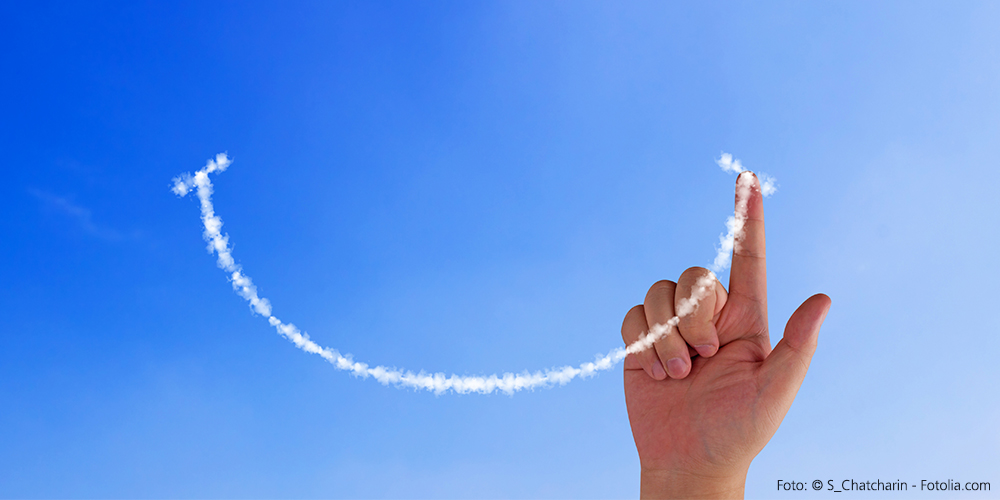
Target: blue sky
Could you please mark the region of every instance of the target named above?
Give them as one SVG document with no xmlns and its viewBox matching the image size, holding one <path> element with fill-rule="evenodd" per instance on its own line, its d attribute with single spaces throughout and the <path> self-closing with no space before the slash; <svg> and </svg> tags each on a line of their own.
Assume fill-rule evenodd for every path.
<svg viewBox="0 0 1000 500">
<path fill-rule="evenodd" d="M 732 181 L 712 161 L 724 150 L 779 179 L 779 192 L 767 201 L 771 338 L 777 343 L 788 315 L 809 295 L 823 291 L 834 299 L 809 375 L 783 425 L 749 470 L 748 496 L 773 497 L 776 479 L 956 479 L 1000 482 L 1000 409 L 996 298 L 997 141 L 1000 136 L 1000 8 L 989 3 L 702 4 L 549 2 L 471 3 L 172 3 L 165 5 L 105 2 L 93 5 L 5 5 L 0 12 L 2 194 L 0 230 L 0 497 L 582 497 L 632 497 L 638 493 L 638 466 L 617 369 L 561 388 L 508 395 L 434 396 L 358 380 L 296 349 L 250 312 L 204 249 L 196 201 L 171 194 L 169 180 L 226 150 L 236 161 L 216 179 L 215 203 L 243 266 L 281 317 L 357 359 L 394 366 L 474 375 L 576 364 L 620 345 L 620 320 L 657 279 L 675 279 L 686 267 L 709 264 L 732 205 Z"/>
</svg>

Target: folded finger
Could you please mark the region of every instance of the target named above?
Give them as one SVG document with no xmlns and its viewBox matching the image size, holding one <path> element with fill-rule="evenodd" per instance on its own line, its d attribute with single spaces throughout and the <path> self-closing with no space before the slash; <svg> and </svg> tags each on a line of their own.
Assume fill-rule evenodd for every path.
<svg viewBox="0 0 1000 500">
<path fill-rule="evenodd" d="M 625 370 L 643 370 L 651 377 L 657 380 L 662 380 L 667 377 L 667 373 L 657 357 L 654 349 L 648 348 L 638 352 L 629 353 L 625 359 L 624 366 Z M 622 330 L 622 337 L 626 347 L 631 346 L 646 336 L 649 329 L 647 325 L 643 305 L 637 305 L 628 311 L 623 321 Z"/>
<path fill-rule="evenodd" d="M 693 347 L 702 357 L 710 357 L 718 351 L 720 344 L 715 321 L 728 299 L 725 289 L 712 272 L 707 269 L 699 267 L 693 267 L 684 271 L 678 280 L 674 296 L 674 304 L 678 317 L 678 332 L 685 342 Z"/>
<path fill-rule="evenodd" d="M 649 290 L 644 301 L 644 309 L 646 320 L 651 332 L 659 337 L 654 346 L 658 359 L 670 377 L 677 379 L 684 378 L 690 370 L 690 352 L 683 338 L 678 335 L 676 327 L 677 323 L 674 310 L 674 301 L 676 285 L 673 281 L 662 280 L 654 284 Z"/>
</svg>

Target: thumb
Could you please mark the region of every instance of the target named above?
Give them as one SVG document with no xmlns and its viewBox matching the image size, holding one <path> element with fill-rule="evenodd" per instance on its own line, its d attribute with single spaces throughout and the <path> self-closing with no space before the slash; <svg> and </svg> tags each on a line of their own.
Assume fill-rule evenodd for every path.
<svg viewBox="0 0 1000 500">
<path fill-rule="evenodd" d="M 792 315 L 786 325 L 783 337 L 764 361 L 761 368 L 761 389 L 762 395 L 779 423 L 790 407 L 804 379 L 817 345 L 819 331 L 831 305 L 831 299 L 824 294 L 816 294 L 805 301 Z"/>
</svg>

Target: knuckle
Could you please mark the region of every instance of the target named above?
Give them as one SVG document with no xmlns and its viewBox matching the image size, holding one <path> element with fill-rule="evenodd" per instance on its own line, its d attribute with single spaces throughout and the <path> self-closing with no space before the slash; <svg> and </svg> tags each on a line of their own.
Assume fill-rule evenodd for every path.
<svg viewBox="0 0 1000 500">
<path fill-rule="evenodd" d="M 650 298 L 659 297 L 663 297 L 672 298 L 677 285 L 675 282 L 667 280 L 661 280 L 654 283 L 649 289 L 646 295 L 646 302 L 648 302 Z"/>
<path fill-rule="evenodd" d="M 626 316 L 626 320 L 631 317 L 637 316 L 644 317 L 644 306 L 641 304 L 634 306 L 627 312 Z"/>
<path fill-rule="evenodd" d="M 644 321 L 645 314 L 643 305 L 640 304 L 633 307 L 627 312 L 623 320 L 622 327 L 622 333 L 623 339 L 627 339 L 629 336 L 629 331 L 632 329 L 642 329 L 640 319 Z M 637 335 L 638 331 L 634 334 Z"/>
<path fill-rule="evenodd" d="M 712 272 L 703 267 L 696 266 L 687 269 L 683 272 L 677 282 L 693 283 L 697 281 L 701 278 L 710 274 Z"/>
</svg>

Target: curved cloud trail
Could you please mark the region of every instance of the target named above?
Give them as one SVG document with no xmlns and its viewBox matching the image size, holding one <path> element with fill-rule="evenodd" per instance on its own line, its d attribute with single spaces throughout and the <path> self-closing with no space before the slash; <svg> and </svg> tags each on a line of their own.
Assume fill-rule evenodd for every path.
<svg viewBox="0 0 1000 500">
<path fill-rule="evenodd" d="M 199 198 L 204 229 L 203 236 L 208 243 L 208 252 L 217 254 L 217 265 L 227 273 L 235 291 L 248 302 L 254 312 L 265 317 L 278 333 L 304 351 L 319 355 L 339 369 L 363 378 L 372 377 L 384 385 L 427 390 L 439 394 L 451 391 L 462 394 L 503 392 L 509 395 L 522 390 L 564 385 L 576 378 L 588 378 L 621 362 L 628 354 L 641 352 L 672 331 L 681 317 L 693 312 L 704 297 L 711 291 L 715 275 L 710 273 L 699 281 L 691 297 L 682 301 L 675 316 L 663 324 L 654 325 L 647 334 L 625 348 L 615 348 L 605 355 L 597 355 L 594 361 L 535 372 L 507 373 L 484 376 L 465 376 L 406 371 L 354 361 L 349 354 L 344 355 L 332 348 L 320 346 L 293 324 L 284 322 L 273 315 L 269 300 L 259 296 L 256 286 L 233 257 L 228 235 L 221 233 L 222 220 L 215 212 L 211 197 L 214 189 L 208 174 L 225 171 L 232 162 L 226 153 L 220 153 L 194 174 L 186 173 L 174 178 L 172 191 L 179 196 L 185 196 L 193 190 Z M 753 183 L 751 177 L 741 175 L 738 180 L 736 216 L 727 220 L 728 236 L 720 236 L 721 247 L 712 267 L 717 274 L 727 267 L 734 244 L 738 244 L 746 214 L 746 201 Z M 724 171 L 740 173 L 745 171 L 740 162 L 724 152 L 717 162 Z M 774 178 L 762 176 L 762 193 L 766 196 L 774 192 Z"/>
</svg>

